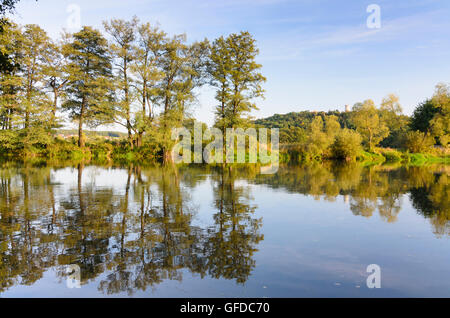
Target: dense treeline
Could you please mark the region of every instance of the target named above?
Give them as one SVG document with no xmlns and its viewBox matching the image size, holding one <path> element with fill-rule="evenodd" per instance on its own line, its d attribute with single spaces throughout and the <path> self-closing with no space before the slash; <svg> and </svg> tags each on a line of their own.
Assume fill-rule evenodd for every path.
<svg viewBox="0 0 450 318">
<path fill-rule="evenodd" d="M 294 149 L 304 158 L 331 158 L 350 159 L 364 156 L 363 150 L 367 151 L 366 155 L 377 153 L 400 160 L 402 155 L 395 151 L 389 151 L 383 148 L 393 148 L 413 153 L 431 153 L 445 156 L 448 152 L 450 129 L 450 86 L 443 84 L 437 84 L 434 96 L 420 104 L 415 110 L 411 117 L 404 115 L 399 101 L 399 97 L 393 94 L 386 96 L 378 108 L 371 99 L 354 105 L 351 110 L 344 112 L 335 111 L 323 112 L 316 112 L 306 111 L 281 115 L 277 114 L 268 118 L 256 120 L 255 125 L 269 128 L 274 127 L 280 129 L 280 143 L 291 145 L 290 150 Z"/>
<path fill-rule="evenodd" d="M 208 85 L 216 91 L 215 126 L 221 129 L 256 126 L 280 129 L 280 142 L 304 159 L 338 159 L 353 160 L 386 151 L 382 148 L 393 148 L 415 153 L 447 154 L 449 141 L 450 105 L 450 86 L 438 83 L 434 95 L 416 108 L 413 117 L 403 115 L 398 95 L 389 94 L 378 107 L 371 99 L 354 105 L 351 111 L 309 112 L 291 113 L 253 121 L 249 115 L 256 108 L 255 99 L 265 97 L 262 85 L 266 79 L 260 72 L 261 66 L 255 62 L 259 52 L 251 33 L 243 32 L 216 39 L 188 43 L 185 35 L 170 36 L 156 26 L 139 21 L 136 17 L 130 20 L 112 19 L 103 23 L 103 32 L 88 26 L 73 34 L 65 33 L 57 40 L 51 39 L 44 30 L 37 25 L 20 26 L 6 19 L 2 24 L 0 46 L 2 56 L 6 58 L 8 67 L 0 67 L 0 155 L 5 156 L 81 157 L 98 156 L 130 160 L 151 159 L 167 162 L 171 160 L 171 151 L 176 142 L 171 137 L 172 128 L 183 126 L 193 129 L 192 107 L 196 102 L 196 93 L 201 86 Z M 85 129 L 109 124 L 121 125 L 126 131 L 126 137 L 116 141 L 107 141 L 86 136 Z M 78 127 L 77 138 L 62 138 L 58 131 L 67 116 Z M 400 158 L 400 154 L 390 151 L 388 156 Z"/>
<path fill-rule="evenodd" d="M 254 61 L 259 51 L 252 36 L 247 32 L 221 37 L 211 43 L 206 39 L 200 42 L 188 43 L 185 35 L 170 36 L 158 28 L 148 23 L 141 23 L 136 17 L 129 21 L 114 19 L 104 22 L 104 33 L 86 25 L 74 34 L 64 33 L 61 39 L 54 41 L 37 25 L 20 26 L 10 21 L 5 24 L 0 41 L 1 49 L 8 57 L 11 68 L 2 68 L 0 76 L 0 137 L 2 154 L 38 155 L 51 156 L 76 152 L 91 153 L 92 147 L 106 147 L 105 152 L 109 153 L 111 149 L 119 150 L 126 154 L 138 153 L 145 157 L 161 158 L 166 162 L 171 159 L 170 154 L 175 142 L 171 137 L 172 128 L 189 125 L 194 120 L 190 117 L 192 105 L 196 102 L 196 89 L 208 83 L 217 90 L 216 98 L 219 104 L 215 110 L 216 126 L 223 128 L 246 126 L 249 122 L 247 115 L 252 109 L 257 109 L 252 99 L 263 96 L 261 85 L 266 79 L 257 71 L 262 67 Z M 86 144 L 85 127 L 95 127 L 108 124 L 122 125 L 127 130 L 127 140 L 116 146 Z M 63 114 L 67 115 L 78 127 L 76 145 L 54 138 L 56 129 L 62 126 Z"/>
</svg>

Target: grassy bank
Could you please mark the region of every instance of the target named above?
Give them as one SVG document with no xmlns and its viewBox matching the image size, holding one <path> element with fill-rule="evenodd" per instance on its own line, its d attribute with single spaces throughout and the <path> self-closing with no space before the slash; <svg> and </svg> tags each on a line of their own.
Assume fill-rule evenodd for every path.
<svg viewBox="0 0 450 318">
<path fill-rule="evenodd" d="M 162 162 L 162 152 L 159 146 L 155 143 L 147 142 L 141 147 L 135 147 L 131 148 L 128 142 L 123 138 L 111 139 L 97 138 L 88 138 L 86 146 L 82 148 L 78 147 L 76 138 L 54 138 L 52 142 L 44 145 L 37 145 L 32 147 L 11 149 L 0 149 L 0 157 L 4 160 L 14 160 L 25 161 L 29 160 L 44 161 L 56 161 L 61 162 L 68 161 L 72 162 L 83 161 L 94 161 L 100 163 L 112 162 L 121 164 L 134 163 L 157 163 Z M 329 161 L 349 161 L 358 162 L 364 165 L 369 165 L 387 163 L 399 163 L 409 165 L 422 165 L 435 163 L 450 164 L 450 153 L 444 149 L 435 148 L 432 153 L 412 153 L 395 149 L 387 148 L 376 148 L 373 152 L 363 151 L 359 151 L 357 155 L 352 158 L 348 158 L 344 160 L 341 158 L 333 158 L 332 155 L 313 155 L 294 145 L 281 145 L 279 153 L 281 163 L 289 163 L 293 164 L 298 163 Z M 247 162 L 249 156 L 246 154 Z"/>
<path fill-rule="evenodd" d="M 123 139 L 115 140 L 107 140 L 99 138 L 87 140 L 85 147 L 78 147 L 76 138 L 63 139 L 55 138 L 51 143 L 24 148 L 0 149 L 0 157 L 4 160 L 17 160 L 22 161 L 29 160 L 52 161 L 87 161 L 106 162 L 110 161 L 119 162 L 138 162 L 149 161 L 156 162 L 160 160 L 162 155 L 158 147 L 147 144 L 141 147 L 135 147 L 132 149 L 128 143 Z"/>
<path fill-rule="evenodd" d="M 376 148 L 373 152 L 361 151 L 353 158 L 348 159 L 345 161 L 351 161 L 358 162 L 364 165 L 369 165 L 387 163 L 399 163 L 407 165 L 421 165 L 437 163 L 446 164 L 450 164 L 450 154 L 444 150 L 439 149 L 435 149 L 433 153 L 413 153 L 396 149 L 384 148 Z M 304 152 L 300 149 L 295 147 L 282 147 L 280 154 L 280 161 L 284 163 L 301 163 L 317 161 L 342 161 L 342 159 L 333 158 L 332 156 L 324 156 L 320 155 L 314 156 L 308 153 Z"/>
</svg>

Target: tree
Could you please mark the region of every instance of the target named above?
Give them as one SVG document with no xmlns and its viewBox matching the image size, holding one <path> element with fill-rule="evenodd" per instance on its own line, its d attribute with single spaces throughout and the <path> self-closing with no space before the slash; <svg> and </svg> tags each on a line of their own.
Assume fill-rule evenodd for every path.
<svg viewBox="0 0 450 318">
<path fill-rule="evenodd" d="M 23 38 L 21 30 L 16 24 L 9 22 L 4 28 L 0 38 L 0 45 L 2 52 L 8 55 L 10 68 L 2 68 L 0 75 L 0 112 L 1 126 L 2 130 L 17 128 L 21 120 L 21 107 L 22 101 L 20 93 L 23 89 L 23 83 L 19 68 L 23 58 Z"/>
<path fill-rule="evenodd" d="M 427 99 L 427 100 L 418 105 L 414 111 L 410 121 L 410 129 L 414 131 L 418 130 L 425 133 L 431 133 L 431 127 L 430 122 L 438 111 L 438 109 L 432 101 L 431 99 Z"/>
<path fill-rule="evenodd" d="M 225 128 L 231 128 L 244 127 L 250 125 L 250 118 L 246 117 L 251 111 L 258 109 L 253 100 L 259 97 L 264 98 L 264 92 L 262 85 L 267 79 L 259 72 L 262 66 L 255 61 L 259 51 L 256 45 L 256 41 L 249 32 L 242 32 L 238 34 L 232 34 L 225 38 L 223 36 L 215 40 L 211 46 L 208 67 L 208 72 L 210 79 L 210 83 L 216 90 L 216 94 L 215 99 L 219 102 L 215 109 L 215 126 L 222 129 L 225 139 Z M 224 139 L 223 144 L 224 154 L 226 151 L 226 143 Z"/>
<path fill-rule="evenodd" d="M 223 128 L 231 128 L 248 124 L 248 118 L 243 118 L 252 110 L 258 110 L 257 105 L 251 101 L 255 98 L 265 96 L 261 84 L 267 80 L 259 71 L 262 66 L 256 63 L 255 58 L 260 53 L 256 45 L 256 41 L 249 32 L 242 32 L 239 34 L 231 34 L 227 38 L 221 37 L 215 40 L 211 47 L 210 60 L 208 70 L 211 85 L 217 89 L 216 95 L 216 99 L 219 103 L 215 110 L 216 120 L 216 126 Z"/>
<path fill-rule="evenodd" d="M 441 84 L 436 85 L 436 90 L 432 100 L 433 105 L 436 107 L 437 111 L 434 115 L 430 122 L 430 126 L 433 136 L 437 137 L 441 145 L 446 146 L 450 143 L 450 86 L 443 83 L 439 83 Z"/>
<path fill-rule="evenodd" d="M 58 103 L 60 99 L 64 93 L 64 88 L 68 81 L 67 64 L 66 58 L 62 52 L 63 43 L 54 43 L 52 42 L 48 45 L 46 54 L 44 54 L 45 62 L 43 66 L 43 70 L 45 78 L 46 86 L 50 89 L 53 96 L 51 111 L 52 116 L 51 119 L 51 124 L 54 128 L 60 126 L 57 122 L 56 114 L 58 109 Z"/>
<path fill-rule="evenodd" d="M 25 26 L 23 34 L 23 57 L 22 62 L 24 86 L 23 110 L 25 117 L 24 127 L 28 129 L 31 125 L 38 126 L 46 125 L 49 121 L 50 117 L 50 111 L 49 107 L 50 103 L 44 90 L 44 72 L 46 57 L 50 43 L 50 40 L 45 31 L 37 25 L 31 24 Z M 34 123 L 31 122 L 33 119 Z"/>
<path fill-rule="evenodd" d="M 406 135 L 404 143 L 405 148 L 409 151 L 413 153 L 419 153 L 424 152 L 429 149 L 434 145 L 435 141 L 433 137 L 426 133 L 416 130 L 418 131 L 410 131 L 406 133 Z"/>
<path fill-rule="evenodd" d="M 344 128 L 338 132 L 335 138 L 334 142 L 331 147 L 332 149 L 332 153 L 333 157 L 337 159 L 354 160 L 361 150 L 361 143 L 362 139 L 360 134 L 353 130 Z"/>
<path fill-rule="evenodd" d="M 10 22 L 5 16 L 6 13 L 13 13 L 15 6 L 19 0 L 1 0 L 0 5 L 0 34 L 2 37 L 5 30 L 10 24 Z M 12 62 L 8 51 L 5 51 L 3 46 L 0 46 L 0 72 L 10 72 L 14 68 L 16 64 Z"/>
<path fill-rule="evenodd" d="M 446 146 L 450 141 L 450 87 L 443 83 L 437 85 L 433 97 L 420 104 L 414 111 L 410 121 L 410 130 L 423 132 L 425 135 L 434 137 L 441 145 Z M 410 138 L 414 139 L 411 134 Z"/>
<path fill-rule="evenodd" d="M 8 12 L 13 12 L 16 4 L 20 1 L 18 0 L 1 0 L 0 5 L 0 14 L 3 15 Z"/>
<path fill-rule="evenodd" d="M 380 106 L 381 111 L 386 111 L 396 115 L 400 115 L 403 111 L 401 106 L 399 102 L 399 98 L 397 95 L 393 94 L 389 94 L 389 95 L 384 98 L 383 98 L 382 102 L 381 107 Z"/>
<path fill-rule="evenodd" d="M 134 48 L 135 62 L 132 66 L 132 70 L 136 78 L 136 87 L 141 105 L 141 111 L 136 117 L 136 123 L 138 134 L 136 142 L 138 147 L 142 145 L 142 137 L 148 126 L 152 121 L 155 114 L 152 105 L 156 103 L 157 93 L 157 84 L 163 75 L 159 67 L 159 62 L 164 52 L 164 47 L 167 40 L 167 34 L 156 27 L 152 27 L 148 22 L 138 27 L 138 42 Z"/>
<path fill-rule="evenodd" d="M 403 111 L 399 101 L 399 97 L 394 94 L 390 94 L 383 99 L 380 108 L 380 115 L 381 119 L 389 129 L 389 134 L 380 144 L 384 147 L 393 147 L 397 148 L 401 146 L 401 141 L 407 129 L 408 121 L 409 120 L 407 116 L 402 115 Z"/>
<path fill-rule="evenodd" d="M 64 54 L 68 60 L 68 66 L 69 80 L 67 84 L 66 91 L 67 96 L 62 108 L 69 112 L 72 119 L 78 121 L 78 132 L 79 138 L 78 143 L 79 147 L 84 147 L 85 143 L 83 133 L 83 124 L 88 124 L 95 125 L 110 122 L 112 117 L 113 97 L 111 56 L 108 51 L 107 41 L 98 30 L 85 26 L 78 32 L 72 35 L 71 41 L 64 46 L 63 50 Z"/>
<path fill-rule="evenodd" d="M 161 71 L 163 75 L 158 86 L 158 99 L 162 108 L 162 111 L 158 119 L 159 121 L 156 136 L 163 150 L 163 160 L 165 164 L 171 161 L 171 151 L 175 143 L 171 138 L 171 129 L 175 127 L 179 127 L 188 112 L 188 108 L 195 100 L 194 89 L 202 84 L 202 70 L 205 64 L 207 41 L 196 42 L 191 45 L 185 43 L 186 39 L 186 35 L 177 35 L 165 43 L 164 48 L 164 52 L 160 60 Z"/>
<path fill-rule="evenodd" d="M 357 131 L 361 134 L 365 143 L 370 151 L 373 151 L 375 146 L 386 137 L 387 137 L 389 133 L 389 129 L 385 124 L 380 117 L 379 112 L 375 105 L 373 101 L 369 99 L 363 102 L 365 103 L 358 103 L 353 106 L 352 122 L 355 126 Z"/>
<path fill-rule="evenodd" d="M 135 31 L 139 20 L 135 17 L 131 21 L 127 21 L 120 19 L 113 19 L 103 22 L 106 32 L 112 36 L 113 41 L 110 46 L 113 53 L 114 58 L 117 62 L 115 65 L 118 71 L 117 74 L 117 88 L 121 91 L 120 98 L 117 104 L 119 105 L 117 112 L 120 118 L 125 119 L 125 124 L 119 123 L 126 127 L 128 135 L 128 139 L 131 149 L 133 146 L 132 127 L 130 86 L 131 82 L 130 77 L 130 64 L 134 58 L 133 48 L 136 37 Z"/>
<path fill-rule="evenodd" d="M 308 134 L 306 147 L 306 151 L 313 157 L 327 155 L 329 148 L 334 141 L 336 135 L 341 128 L 336 116 L 325 116 L 323 120 L 321 116 L 316 116 L 309 126 L 308 130 Z"/>
</svg>

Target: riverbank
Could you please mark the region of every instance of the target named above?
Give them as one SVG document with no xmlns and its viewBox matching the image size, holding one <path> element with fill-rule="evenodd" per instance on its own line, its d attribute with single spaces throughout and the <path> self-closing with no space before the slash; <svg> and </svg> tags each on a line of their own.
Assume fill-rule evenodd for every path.
<svg viewBox="0 0 450 318">
<path fill-rule="evenodd" d="M 163 155 L 162 151 L 156 144 L 146 143 L 143 146 L 131 148 L 128 142 L 124 139 L 118 140 L 91 139 L 86 142 L 86 146 L 82 148 L 77 146 L 76 139 L 70 140 L 66 140 L 55 138 L 52 143 L 41 147 L 36 147 L 25 149 L 2 149 L 0 152 L 0 158 L 4 161 L 20 161 L 24 162 L 28 161 L 41 162 L 93 162 L 106 165 L 109 161 L 119 164 L 137 163 L 135 164 L 150 163 L 157 164 L 163 162 Z M 450 154 L 448 150 L 438 148 L 433 149 L 433 153 L 413 153 L 396 149 L 386 148 L 376 148 L 373 152 L 361 151 L 353 158 L 342 159 L 329 156 L 314 156 L 294 146 L 293 145 L 280 145 L 279 157 L 280 163 L 293 164 L 301 164 L 311 162 L 357 162 L 363 165 L 369 165 L 389 163 L 397 163 L 405 165 L 422 165 L 438 163 L 443 164 L 450 164 Z"/>
<path fill-rule="evenodd" d="M 352 158 L 343 159 L 341 158 L 333 158 L 332 155 L 322 155 L 314 156 L 304 151 L 300 148 L 292 145 L 281 145 L 280 150 L 280 162 L 287 163 L 305 163 L 312 162 L 337 161 L 358 162 L 364 165 L 368 165 L 388 163 L 399 163 L 409 165 L 420 165 L 437 163 L 446 164 L 450 164 L 450 151 L 448 150 L 438 148 L 434 149 L 432 153 L 410 153 L 410 152 L 398 149 L 386 148 L 376 148 L 373 152 L 365 151 L 359 151 L 357 155 Z"/>
</svg>

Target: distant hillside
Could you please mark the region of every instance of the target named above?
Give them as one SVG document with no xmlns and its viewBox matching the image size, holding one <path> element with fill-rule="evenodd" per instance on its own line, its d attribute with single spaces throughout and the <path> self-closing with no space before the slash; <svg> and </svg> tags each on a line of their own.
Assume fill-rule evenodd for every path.
<svg viewBox="0 0 450 318">
<path fill-rule="evenodd" d="M 92 131 L 84 130 L 84 134 L 89 137 L 104 137 L 117 138 L 126 137 L 127 135 L 126 133 L 114 131 Z M 68 130 L 60 129 L 62 130 L 57 130 L 57 135 L 62 135 L 66 137 L 69 136 L 78 136 L 78 130 L 72 129 L 74 130 Z"/>
<path fill-rule="evenodd" d="M 349 119 L 351 112 L 330 111 L 326 112 L 300 111 L 302 112 L 292 112 L 285 114 L 276 114 L 269 117 L 256 120 L 253 122 L 256 124 L 266 128 L 279 128 L 279 129 L 296 127 L 305 129 L 310 122 L 317 116 L 321 116 L 322 117 L 332 115 L 338 117 L 338 120 L 342 127 L 352 128 L 352 126 Z"/>
</svg>

